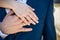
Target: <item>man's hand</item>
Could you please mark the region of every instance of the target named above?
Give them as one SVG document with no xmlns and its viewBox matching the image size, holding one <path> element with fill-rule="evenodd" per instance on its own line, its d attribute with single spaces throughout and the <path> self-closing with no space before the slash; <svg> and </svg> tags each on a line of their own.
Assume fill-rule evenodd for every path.
<svg viewBox="0 0 60 40">
<path fill-rule="evenodd" d="M 14 15 L 10 15 L 14 13 L 11 11 L 11 12 L 8 13 L 4 19 L 0 26 L 2 26 L 0 28 L 3 33 L 8 34 L 13 34 L 19 32 L 25 32 L 32 31 L 32 28 L 24 28 L 22 27 L 27 25 L 24 23 L 23 22 L 23 21 L 18 18 L 18 17 Z"/>
</svg>

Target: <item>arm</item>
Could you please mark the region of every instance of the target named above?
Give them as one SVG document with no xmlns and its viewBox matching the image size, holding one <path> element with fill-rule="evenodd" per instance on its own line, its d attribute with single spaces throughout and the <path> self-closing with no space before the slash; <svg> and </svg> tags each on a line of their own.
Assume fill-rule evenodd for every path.
<svg viewBox="0 0 60 40">
<path fill-rule="evenodd" d="M 0 0 L 0 7 L 7 8 L 13 9 L 12 4 L 14 4 L 14 1 L 9 0 L 11 1 L 7 0 L 9 1 L 5 0 Z"/>
<path fill-rule="evenodd" d="M 9 8 L 13 8 L 9 5 L 13 2 L 12 1 L 10 2 L 11 1 L 1 0 L 0 1 L 0 7 Z"/>
</svg>

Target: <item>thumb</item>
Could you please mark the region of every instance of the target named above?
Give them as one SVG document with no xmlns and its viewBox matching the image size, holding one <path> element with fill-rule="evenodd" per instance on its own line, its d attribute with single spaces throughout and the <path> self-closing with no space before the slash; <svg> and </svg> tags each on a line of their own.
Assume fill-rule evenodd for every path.
<svg viewBox="0 0 60 40">
<path fill-rule="evenodd" d="M 15 12 L 12 11 L 8 12 L 9 13 L 5 16 L 7 17 L 13 14 Z"/>
</svg>

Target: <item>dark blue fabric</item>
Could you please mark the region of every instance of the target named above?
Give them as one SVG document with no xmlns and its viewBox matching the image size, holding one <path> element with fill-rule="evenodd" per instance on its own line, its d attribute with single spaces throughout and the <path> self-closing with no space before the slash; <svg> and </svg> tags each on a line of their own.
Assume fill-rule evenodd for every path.
<svg viewBox="0 0 60 40">
<path fill-rule="evenodd" d="M 39 18 L 39 23 L 36 25 L 32 25 L 31 23 L 31 26 L 24 26 L 28 28 L 30 27 L 33 28 L 33 31 L 29 32 L 22 32 L 18 33 L 15 35 L 13 34 L 8 36 L 3 40 L 41 40 L 42 34 L 44 39 L 42 40 L 56 40 L 56 35 L 54 26 L 54 22 L 53 11 L 53 0 L 28 0 L 27 4 L 29 5 L 33 8 L 35 8 L 35 12 L 36 14 Z"/>
<path fill-rule="evenodd" d="M 5 8 L 0 8 L 0 22 L 2 22 L 6 14 L 5 10 L 3 9 Z"/>
<path fill-rule="evenodd" d="M 0 35 L 0 40 L 3 40 L 1 37 Z"/>
</svg>

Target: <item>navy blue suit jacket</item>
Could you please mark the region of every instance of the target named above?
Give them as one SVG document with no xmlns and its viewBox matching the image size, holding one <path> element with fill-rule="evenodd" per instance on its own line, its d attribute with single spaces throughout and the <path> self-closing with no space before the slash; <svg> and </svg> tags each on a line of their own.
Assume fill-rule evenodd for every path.
<svg viewBox="0 0 60 40">
<path fill-rule="evenodd" d="M 53 0 L 28 0 L 27 4 L 31 6 L 31 7 L 35 9 L 35 12 L 36 14 L 39 18 L 39 23 L 36 25 L 32 25 L 31 23 L 31 26 L 24 26 L 28 28 L 29 27 L 33 28 L 33 31 L 29 32 L 20 32 L 15 35 L 13 34 L 7 36 L 4 40 L 41 40 L 43 34 L 43 40 L 56 40 L 56 35 L 54 26 L 54 22 L 53 11 Z M 0 11 L 0 13 L 1 13 L 1 12 Z M 3 12 L 3 14 L 4 14 L 4 13 Z"/>
</svg>

